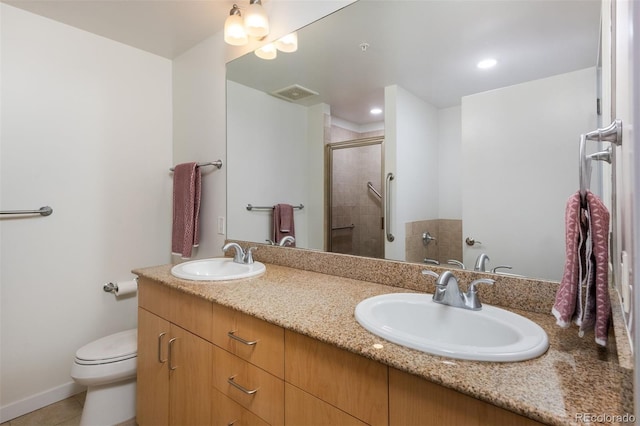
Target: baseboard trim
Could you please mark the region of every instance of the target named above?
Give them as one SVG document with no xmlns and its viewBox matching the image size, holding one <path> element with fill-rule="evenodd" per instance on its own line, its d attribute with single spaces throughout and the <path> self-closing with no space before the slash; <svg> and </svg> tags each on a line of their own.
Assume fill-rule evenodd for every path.
<svg viewBox="0 0 640 426">
<path fill-rule="evenodd" d="M 15 402 L 0 407 L 0 423 L 3 423 L 64 399 L 86 390 L 86 387 L 79 385 L 74 382 L 70 382 L 59 386 L 39 393 Z"/>
</svg>

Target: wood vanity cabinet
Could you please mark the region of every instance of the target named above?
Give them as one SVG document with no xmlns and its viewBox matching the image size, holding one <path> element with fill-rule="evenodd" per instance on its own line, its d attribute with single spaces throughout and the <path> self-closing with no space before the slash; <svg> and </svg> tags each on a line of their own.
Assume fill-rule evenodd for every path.
<svg viewBox="0 0 640 426">
<path fill-rule="evenodd" d="M 342 425 L 346 426 L 379 425 L 384 426 L 445 425 L 539 425 L 532 420 L 340 348 L 277 326 L 257 318 L 140 277 L 138 285 L 138 372 L 137 423 L 141 426 L 182 425 L 230 425 L 238 426 L 295 425 Z"/>
<path fill-rule="evenodd" d="M 202 425 L 211 423 L 211 385 L 212 345 L 201 337 L 187 330 L 196 331 L 204 335 L 210 329 L 211 319 L 211 303 L 201 299 L 140 279 L 139 284 L 137 384 L 137 423 L 142 426 L 147 425 L 157 426 L 164 425 Z"/>
</svg>

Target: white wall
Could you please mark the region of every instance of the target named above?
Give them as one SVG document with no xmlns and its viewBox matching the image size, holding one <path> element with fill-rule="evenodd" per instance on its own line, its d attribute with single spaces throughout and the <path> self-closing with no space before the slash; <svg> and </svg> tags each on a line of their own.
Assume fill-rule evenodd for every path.
<svg viewBox="0 0 640 426">
<path fill-rule="evenodd" d="M 226 178 L 228 165 L 226 161 L 225 82 L 224 44 L 222 33 L 209 38 L 175 59 L 173 65 L 173 160 L 175 164 L 194 161 L 199 162 L 207 162 L 223 160 L 223 166 L 220 170 L 211 166 L 201 168 L 202 176 L 202 195 L 200 216 L 201 226 L 200 246 L 194 251 L 192 258 L 204 258 L 222 255 L 222 248 L 225 238 L 225 230 L 218 232 L 218 219 L 226 219 Z M 183 261 L 175 257 L 172 262 Z"/>
<path fill-rule="evenodd" d="M 167 60 L 0 3 L 1 19 L 1 169 L 1 209 L 30 209 L 49 204 L 55 211 L 50 217 L 0 218 L 1 244 L 0 272 L 1 326 L 0 396 L 1 422 L 57 400 L 76 390 L 69 375 L 75 351 L 81 346 L 104 335 L 136 326 L 136 297 L 118 301 L 101 289 L 105 282 L 132 279 L 131 268 L 168 263 L 170 250 L 171 182 L 168 170 L 171 164 L 171 62 Z"/>
<path fill-rule="evenodd" d="M 596 97 L 595 68 L 587 69 L 464 97 L 462 104 L 463 237 L 472 237 L 484 244 L 471 247 L 464 246 L 464 263 L 473 265 L 478 254 L 482 252 L 489 254 L 491 262 L 488 266 L 511 265 L 514 273 L 534 277 L 556 280 L 561 278 L 564 264 L 565 234 L 564 214 L 567 198 L 579 189 L 577 167 L 566 167 L 578 163 L 579 135 L 596 127 L 595 101 Z"/>
<path fill-rule="evenodd" d="M 272 206 L 279 203 L 297 205 L 301 203 L 307 205 L 307 131 L 308 113 L 306 107 L 278 99 L 272 96 L 228 80 L 227 127 L 229 167 L 227 200 L 228 226 L 232 233 L 233 238 L 251 241 L 262 241 L 272 238 L 272 211 L 246 210 L 248 203 L 257 206 Z M 294 211 L 297 244 L 307 248 L 307 208 Z M 247 151 L 252 155 L 244 156 Z"/>
<path fill-rule="evenodd" d="M 385 259 L 405 260 L 405 223 L 414 221 L 438 218 L 438 111 L 398 85 L 385 87 L 385 178 L 388 172 L 393 172 L 395 177 L 391 184 L 391 231 L 395 238 L 393 242 L 385 241 Z"/>
<path fill-rule="evenodd" d="M 438 142 L 439 204 L 439 213 L 438 218 L 445 219 L 462 219 L 462 181 L 461 150 L 461 106 L 452 107 L 438 110 Z"/>
</svg>

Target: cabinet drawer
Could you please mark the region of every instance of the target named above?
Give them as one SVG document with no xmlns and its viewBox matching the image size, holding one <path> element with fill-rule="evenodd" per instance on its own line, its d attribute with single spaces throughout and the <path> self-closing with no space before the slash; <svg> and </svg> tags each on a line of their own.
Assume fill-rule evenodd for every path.
<svg viewBox="0 0 640 426">
<path fill-rule="evenodd" d="M 212 410 L 212 425 L 215 426 L 269 426 L 269 424 L 234 401 L 216 389 L 213 389 Z"/>
<path fill-rule="evenodd" d="M 213 345 L 213 383 L 214 387 L 267 422 L 273 425 L 284 424 L 284 382 L 278 378 L 234 355 Z M 240 386 L 245 390 L 239 389 Z"/>
<path fill-rule="evenodd" d="M 240 357 L 280 378 L 284 377 L 284 330 L 280 327 L 232 309 L 213 303 L 213 321 L 211 341 L 220 347 Z"/>
<path fill-rule="evenodd" d="M 388 369 L 384 365 L 355 354 L 287 330 L 285 334 L 285 381 L 290 383 L 369 424 L 376 425 L 388 425 Z"/>
<path fill-rule="evenodd" d="M 325 425 L 360 426 L 366 426 L 366 424 L 341 410 L 285 382 L 285 424 L 290 425 L 320 426 Z"/>
</svg>

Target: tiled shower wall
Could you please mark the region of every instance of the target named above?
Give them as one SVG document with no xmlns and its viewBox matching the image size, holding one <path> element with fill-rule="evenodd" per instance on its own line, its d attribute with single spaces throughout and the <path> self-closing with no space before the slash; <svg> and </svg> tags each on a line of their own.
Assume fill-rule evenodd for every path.
<svg viewBox="0 0 640 426">
<path fill-rule="evenodd" d="M 379 258 L 383 258 L 383 233 L 381 224 L 382 212 L 382 201 L 375 196 L 367 187 L 367 182 L 371 181 L 377 190 L 381 192 L 381 163 L 382 159 L 381 144 L 333 150 L 332 191 L 333 195 L 332 216 L 332 232 L 331 242 L 332 252 Z M 348 141 L 383 135 L 383 131 L 360 133 L 332 125 L 325 127 L 325 141 L 331 143 Z"/>
<path fill-rule="evenodd" d="M 435 219 L 405 223 L 405 227 L 406 234 L 405 247 L 406 261 L 411 262 L 422 263 L 425 258 L 439 261 L 441 264 L 445 264 L 450 259 L 462 261 L 462 220 L 456 219 Z M 437 238 L 426 245 L 424 245 L 422 236 L 424 232 L 428 232 L 432 237 Z"/>
</svg>

